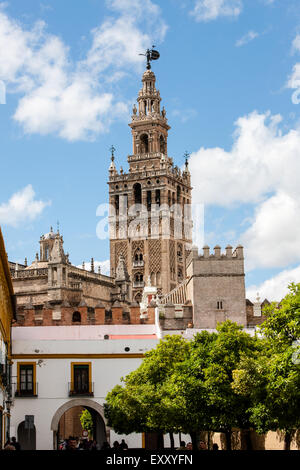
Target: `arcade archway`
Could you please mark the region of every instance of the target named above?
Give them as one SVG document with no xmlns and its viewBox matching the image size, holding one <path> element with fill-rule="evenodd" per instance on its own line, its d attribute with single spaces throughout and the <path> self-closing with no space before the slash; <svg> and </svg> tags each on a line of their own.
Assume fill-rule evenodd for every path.
<svg viewBox="0 0 300 470">
<path fill-rule="evenodd" d="M 93 420 L 93 437 L 101 447 L 103 443 L 109 439 L 109 429 L 106 428 L 106 421 L 104 415 L 103 407 L 95 401 L 89 399 L 79 398 L 77 399 L 71 400 L 60 407 L 54 415 L 51 424 L 51 429 L 53 432 L 53 447 L 55 451 L 58 447 L 58 444 L 60 439 L 68 438 L 70 436 L 77 437 L 81 437 L 81 428 L 79 418 L 80 413 L 83 409 L 87 409 L 91 413 Z"/>
<path fill-rule="evenodd" d="M 36 450 L 36 429 L 34 425 L 33 424 L 33 428 L 28 429 L 25 424 L 25 421 L 23 421 L 18 425 L 17 434 L 17 439 L 20 445 L 22 451 L 23 450 Z"/>
</svg>

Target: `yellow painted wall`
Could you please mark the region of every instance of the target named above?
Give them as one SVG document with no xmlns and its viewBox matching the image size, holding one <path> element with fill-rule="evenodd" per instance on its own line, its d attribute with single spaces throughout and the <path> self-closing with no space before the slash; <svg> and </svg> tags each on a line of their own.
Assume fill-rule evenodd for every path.
<svg viewBox="0 0 300 470">
<path fill-rule="evenodd" d="M 0 228 L 0 334 L 3 340 L 8 346 L 8 350 L 10 353 L 10 347 L 9 349 L 11 334 L 11 324 L 13 317 L 13 311 L 12 300 L 13 290 L 7 258 L 3 239 L 2 234 Z"/>
</svg>

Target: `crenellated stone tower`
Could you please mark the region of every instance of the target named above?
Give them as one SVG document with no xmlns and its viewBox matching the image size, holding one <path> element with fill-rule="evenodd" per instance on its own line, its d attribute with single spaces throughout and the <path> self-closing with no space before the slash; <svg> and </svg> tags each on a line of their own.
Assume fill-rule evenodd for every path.
<svg viewBox="0 0 300 470">
<path fill-rule="evenodd" d="M 111 210 L 110 215 L 110 250 L 111 276 L 115 278 L 120 256 L 124 259 L 132 286 L 132 300 L 140 302 L 145 282 L 150 278 L 151 285 L 156 286 L 160 294 L 167 294 L 186 278 L 186 259 L 190 251 L 191 241 L 191 187 L 190 174 L 187 160 L 183 172 L 173 164 L 173 159 L 168 156 L 168 132 L 170 128 L 167 121 L 165 108 L 161 108 L 160 92 L 156 88 L 156 77 L 152 70 L 148 69 L 143 73 L 142 86 L 137 98 L 138 108 L 134 104 L 131 124 L 133 147 L 133 154 L 128 156 L 129 170 L 127 174 L 121 169 L 117 171 L 114 159 L 114 150 L 109 170 L 109 198 Z"/>
</svg>

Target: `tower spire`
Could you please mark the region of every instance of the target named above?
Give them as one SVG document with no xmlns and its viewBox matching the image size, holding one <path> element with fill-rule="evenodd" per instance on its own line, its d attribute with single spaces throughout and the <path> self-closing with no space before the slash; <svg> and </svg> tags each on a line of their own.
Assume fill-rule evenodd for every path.
<svg viewBox="0 0 300 470">
<path fill-rule="evenodd" d="M 148 164 L 159 166 L 162 155 L 165 157 L 167 156 L 167 146 L 168 132 L 170 128 L 167 122 L 166 113 L 164 107 L 161 111 L 161 99 L 160 92 L 156 87 L 156 77 L 150 66 L 147 68 L 142 77 L 142 88 L 139 92 L 137 99 L 138 104 L 138 108 L 134 105 L 133 109 L 132 120 L 129 125 L 132 129 L 133 143 L 133 154 L 130 163 L 132 162 L 131 171 L 135 170 L 137 160 L 148 160 Z M 150 51 L 148 50 L 146 54 L 151 60 L 156 60 L 160 55 L 156 56 L 154 50 Z M 158 160 L 157 164 L 153 160 L 154 158 Z"/>
</svg>

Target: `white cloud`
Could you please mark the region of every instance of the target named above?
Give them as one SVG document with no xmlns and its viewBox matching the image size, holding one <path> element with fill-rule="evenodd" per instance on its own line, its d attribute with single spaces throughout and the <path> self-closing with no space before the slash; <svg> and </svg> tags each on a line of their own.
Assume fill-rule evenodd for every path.
<svg viewBox="0 0 300 470">
<path fill-rule="evenodd" d="M 101 273 L 102 274 L 108 276 L 110 276 L 110 260 L 107 260 L 103 261 L 94 261 L 94 270 L 97 274 L 98 272 L 98 268 L 100 265 Z M 91 269 L 91 262 L 85 262 L 85 270 L 90 271 Z M 79 265 L 78 268 L 82 268 L 82 265 Z"/>
<path fill-rule="evenodd" d="M 241 38 L 240 39 L 236 41 L 236 46 L 239 47 L 240 47 L 252 41 L 259 36 L 259 33 L 256 32 L 251 30 Z"/>
<path fill-rule="evenodd" d="M 287 81 L 286 86 L 288 88 L 293 89 L 295 90 L 293 94 L 291 99 L 292 99 L 293 104 L 297 105 L 300 104 L 300 64 L 299 62 L 294 65 L 293 70 Z M 293 41 L 292 46 L 292 53 L 295 53 L 300 52 L 300 35 L 297 35 Z"/>
<path fill-rule="evenodd" d="M 291 282 L 300 283 L 300 266 L 297 267 L 290 270 L 285 270 L 281 272 L 272 278 L 265 281 L 261 284 L 257 286 L 251 285 L 247 290 L 247 298 L 252 301 L 255 301 L 258 292 L 262 301 L 265 298 L 271 302 L 272 301 L 279 302 L 289 291 L 288 286 Z"/>
<path fill-rule="evenodd" d="M 300 164 L 300 128 L 291 129 L 284 134 L 280 126 L 282 119 L 280 115 L 273 115 L 269 112 L 264 114 L 254 112 L 237 120 L 233 146 L 229 152 L 221 148 L 201 149 L 191 155 L 190 166 L 192 177 L 192 184 L 194 188 L 193 199 L 194 203 L 202 203 L 226 207 L 234 205 L 253 204 L 255 208 L 255 213 L 250 226 L 240 237 L 239 241 L 243 243 L 246 249 L 246 266 L 248 270 L 258 267 L 284 267 L 294 262 L 300 261 L 300 188 L 299 184 Z"/>
<path fill-rule="evenodd" d="M 15 227 L 28 220 L 32 221 L 41 214 L 45 207 L 51 203 L 35 199 L 35 192 L 30 184 L 23 189 L 16 193 L 11 197 L 7 203 L 0 204 L 0 224 L 10 225 Z"/>
<path fill-rule="evenodd" d="M 300 34 L 298 34 L 294 39 L 292 45 L 292 51 L 293 53 L 298 52 L 300 52 Z"/>
<path fill-rule="evenodd" d="M 122 79 L 125 73 L 132 73 L 133 67 L 140 69 L 143 58 L 137 54 L 144 51 L 154 39 L 163 40 L 167 28 L 160 16 L 160 8 L 150 1 L 134 0 L 134 9 L 128 7 L 133 3 L 125 0 L 120 1 L 109 0 L 107 3 L 117 16 L 113 16 L 91 32 L 92 44 L 83 60 L 75 62 L 71 60 L 68 46 L 58 37 L 47 33 L 45 22 L 38 21 L 31 30 L 26 29 L 0 9 L 0 78 L 7 83 L 9 92 L 17 92 L 21 94 L 14 118 L 23 128 L 26 133 L 55 134 L 70 141 L 81 139 L 92 139 L 100 133 L 107 131 L 112 121 L 124 117 L 128 112 L 128 103 L 123 99 L 116 99 L 111 90 L 111 80 L 116 81 Z M 152 18 L 145 20 L 142 14 L 143 5 L 146 18 Z"/>
<path fill-rule="evenodd" d="M 191 14 L 195 17 L 196 21 L 202 22 L 203 21 L 205 22 L 217 19 L 219 17 L 235 17 L 239 16 L 242 10 L 243 5 L 241 0 L 196 0 L 194 8 Z"/>
<path fill-rule="evenodd" d="M 246 248 L 246 265 L 247 269 L 251 269 L 255 267 L 277 267 L 289 265 L 300 260 L 300 252 L 299 248 L 300 242 L 300 199 L 299 195 L 293 197 L 284 192 L 280 191 L 268 199 L 257 208 L 254 221 L 250 228 L 242 235 L 241 241 Z"/>
<path fill-rule="evenodd" d="M 235 123 L 236 127 L 233 145 L 229 152 L 221 148 L 203 148 L 191 154 L 190 165 L 194 188 L 194 201 L 229 207 L 233 204 L 248 203 L 258 203 L 270 193 L 280 188 L 292 194 L 298 194 L 299 190 L 298 177 L 300 170 L 300 129 L 291 129 L 285 135 L 279 126 L 283 118 L 279 115 L 273 115 L 269 112 L 262 114 L 255 111 L 250 114 L 239 118 Z"/>
</svg>

